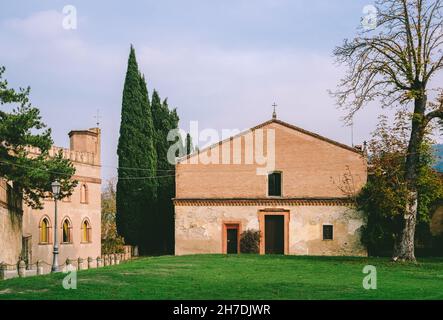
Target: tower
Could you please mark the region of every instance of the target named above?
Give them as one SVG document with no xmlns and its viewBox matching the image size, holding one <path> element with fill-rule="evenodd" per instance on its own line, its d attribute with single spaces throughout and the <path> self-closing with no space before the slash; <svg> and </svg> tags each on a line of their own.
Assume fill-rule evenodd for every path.
<svg viewBox="0 0 443 320">
<path fill-rule="evenodd" d="M 76 130 L 69 132 L 70 142 L 70 149 L 74 151 L 86 152 L 94 154 L 94 162 L 96 165 L 100 165 L 101 136 L 101 132 L 100 128 L 92 128 L 88 130 Z"/>
</svg>

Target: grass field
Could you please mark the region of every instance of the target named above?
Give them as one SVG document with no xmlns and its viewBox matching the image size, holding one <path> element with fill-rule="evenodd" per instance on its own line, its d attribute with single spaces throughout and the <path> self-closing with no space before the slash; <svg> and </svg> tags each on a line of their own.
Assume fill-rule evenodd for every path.
<svg viewBox="0 0 443 320">
<path fill-rule="evenodd" d="M 171 256 L 142 258 L 119 265 L 82 271 L 77 273 L 77 290 L 65 290 L 62 285 L 62 281 L 66 274 L 58 274 L 0 281 L 0 299 L 234 299 L 238 300 L 247 299 L 443 299 L 443 259 L 423 259 L 417 264 L 395 264 L 386 259 L 372 258 L 268 256 L 243 255 L 238 256 L 205 255 L 176 257 Z M 369 264 L 377 266 L 378 290 L 363 290 L 362 282 L 364 275 L 362 271 L 364 266 Z"/>
</svg>

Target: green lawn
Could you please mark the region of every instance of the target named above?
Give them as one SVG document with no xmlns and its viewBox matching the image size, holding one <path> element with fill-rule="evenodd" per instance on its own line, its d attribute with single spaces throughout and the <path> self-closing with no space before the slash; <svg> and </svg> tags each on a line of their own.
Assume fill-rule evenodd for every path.
<svg viewBox="0 0 443 320">
<path fill-rule="evenodd" d="M 266 256 L 244 255 L 238 256 L 204 255 L 176 257 L 171 256 L 142 258 L 116 266 L 82 271 L 77 274 L 77 290 L 65 290 L 62 286 L 62 279 L 67 275 L 59 274 L 0 281 L 0 299 L 241 299 L 443 299 L 443 259 L 423 259 L 417 264 L 394 264 L 387 259 L 275 256 Z M 369 264 L 376 266 L 378 275 L 378 289 L 369 291 L 362 288 L 363 267 Z"/>
</svg>

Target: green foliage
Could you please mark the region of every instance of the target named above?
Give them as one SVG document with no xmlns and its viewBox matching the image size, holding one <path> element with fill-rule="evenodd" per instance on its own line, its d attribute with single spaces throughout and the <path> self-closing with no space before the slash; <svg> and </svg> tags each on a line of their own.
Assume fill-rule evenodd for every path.
<svg viewBox="0 0 443 320">
<path fill-rule="evenodd" d="M 170 110 L 167 99 L 162 102 L 158 92 L 154 90 L 151 104 L 155 130 L 156 134 L 156 144 L 157 158 L 158 182 L 157 213 L 158 215 L 156 220 L 149 223 L 156 223 L 156 230 L 151 241 L 154 245 L 151 252 L 155 254 L 173 254 L 174 250 L 174 209 L 172 200 L 175 196 L 175 165 L 168 162 L 167 154 L 170 147 L 176 141 L 167 141 L 168 132 L 178 127 L 179 118 L 175 109 Z"/>
<path fill-rule="evenodd" d="M 116 192 L 115 185 L 114 181 L 110 180 L 107 183 L 101 197 L 102 208 L 101 213 L 101 238 L 102 252 L 103 254 L 120 253 L 124 253 L 124 239 L 118 235 L 116 225 Z"/>
<path fill-rule="evenodd" d="M 434 146 L 435 154 L 436 152 L 437 161 L 435 166 L 436 170 L 442 173 L 443 173 L 443 144 L 439 144 L 439 145 Z M 441 126 L 441 129 L 443 133 L 443 122 Z"/>
<path fill-rule="evenodd" d="M 172 199 L 175 195 L 175 166 L 168 162 L 167 155 L 170 146 L 176 142 L 167 140 L 168 133 L 173 129 L 177 129 L 179 119 L 176 110 L 170 110 L 166 99 L 162 102 L 158 92 L 154 90 L 150 102 L 145 78 L 139 72 L 134 50 L 131 46 L 127 72 L 123 94 L 122 113 L 118 151 L 119 159 L 119 179 L 117 185 L 117 225 L 119 234 L 123 236 L 126 242 L 133 245 L 138 245 L 142 254 L 158 254 L 173 253 L 174 247 L 174 212 Z"/>
<path fill-rule="evenodd" d="M 145 81 L 139 72 L 134 49 L 131 45 L 123 93 L 120 133 L 118 148 L 119 165 L 116 202 L 117 206 L 117 213 L 116 217 L 118 232 L 125 238 L 126 242 L 132 245 L 140 245 L 146 234 L 152 233 L 152 226 L 144 224 L 146 216 L 155 214 L 155 203 L 157 191 L 157 185 L 155 179 L 157 157 L 154 145 L 155 141 L 153 121 Z"/>
<path fill-rule="evenodd" d="M 186 144 L 185 142 L 186 148 L 186 154 L 189 155 L 193 153 L 194 151 L 192 140 L 192 139 L 189 133 L 187 133 L 186 138 Z"/>
<path fill-rule="evenodd" d="M 246 230 L 241 234 L 240 241 L 240 251 L 241 253 L 254 254 L 258 254 L 259 252 L 260 235 L 260 231 L 254 230 Z"/>
<path fill-rule="evenodd" d="M 59 180 L 61 184 L 61 198 L 70 196 L 78 181 L 70 180 L 76 171 L 70 160 L 64 159 L 61 152 L 53 157 L 49 157 L 49 152 L 53 144 L 51 137 L 51 132 L 41 120 L 39 109 L 32 105 L 29 100 L 30 87 L 17 91 L 8 87 L 8 82 L 2 78 L 5 68 L 0 67 L 0 105 L 10 104 L 14 106 L 11 112 L 0 110 L 0 176 L 12 182 L 15 191 L 21 193 L 26 204 L 36 209 L 42 208 L 42 199 L 46 198 L 51 196 L 51 183 L 55 180 Z M 31 148 L 40 150 L 38 154 L 31 154 Z"/>
<path fill-rule="evenodd" d="M 408 115 L 403 112 L 399 112 L 396 117 L 394 125 L 390 127 L 386 117 L 381 117 L 379 125 L 373 134 L 372 140 L 368 143 L 370 173 L 368 182 L 357 198 L 358 208 L 364 212 L 366 220 L 366 224 L 362 231 L 362 241 L 367 247 L 370 254 L 390 254 L 400 234 L 406 209 L 406 201 L 408 192 L 404 174 L 409 132 Z M 422 145 L 419 159 L 417 184 L 418 194 L 418 211 L 417 220 L 421 227 L 417 229 L 416 240 L 423 242 L 428 235 L 430 216 L 435 202 L 443 197 L 443 182 L 433 168 L 435 159 L 432 149 L 432 142 L 428 137 Z"/>
</svg>

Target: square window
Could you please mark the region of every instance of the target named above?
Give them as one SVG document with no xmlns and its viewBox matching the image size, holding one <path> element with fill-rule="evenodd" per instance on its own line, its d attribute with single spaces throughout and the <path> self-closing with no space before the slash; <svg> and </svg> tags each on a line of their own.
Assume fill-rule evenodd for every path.
<svg viewBox="0 0 443 320">
<path fill-rule="evenodd" d="M 333 240 L 333 226 L 331 225 L 323 225 L 323 240 Z"/>
</svg>

